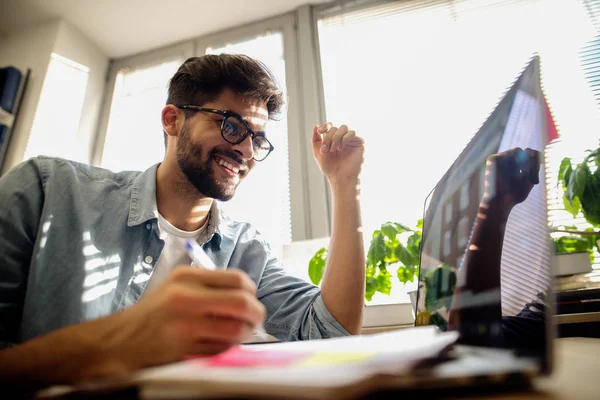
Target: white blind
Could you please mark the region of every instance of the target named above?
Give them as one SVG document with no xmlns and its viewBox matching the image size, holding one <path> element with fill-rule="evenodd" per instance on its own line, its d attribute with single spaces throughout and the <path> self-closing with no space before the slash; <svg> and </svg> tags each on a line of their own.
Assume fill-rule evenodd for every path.
<svg viewBox="0 0 600 400">
<path fill-rule="evenodd" d="M 597 36 L 594 22 L 582 0 L 445 0 L 413 1 L 390 2 L 359 1 L 324 10 L 319 16 L 318 28 L 327 119 L 338 124 L 347 123 L 367 140 L 362 179 L 362 201 L 365 241 L 370 240 L 371 232 L 388 219 L 410 225 L 422 216 L 424 199 L 491 112 L 533 54 L 540 54 L 543 85 L 562 140 L 548 155 L 548 188 L 554 187 L 557 176 L 551 176 L 560 161 L 556 149 L 562 146 L 564 154 L 575 155 L 597 144 L 600 130 L 600 118 L 590 83 L 582 66 L 581 49 Z"/>
<path fill-rule="evenodd" d="M 287 123 L 287 110 L 282 110 L 280 118 L 275 121 L 269 121 L 266 130 L 267 137 L 275 149 L 264 161 L 258 162 L 252 171 L 239 186 L 233 199 L 219 204 L 233 219 L 250 223 L 267 239 L 276 255 L 281 257 L 284 245 L 291 243 L 292 235 L 289 166 Z M 247 55 L 263 62 L 275 76 L 277 82 L 286 95 L 286 82 L 284 53 L 282 32 L 271 32 L 254 38 L 217 48 L 206 48 L 206 54 L 219 54 L 223 53 Z"/>
</svg>

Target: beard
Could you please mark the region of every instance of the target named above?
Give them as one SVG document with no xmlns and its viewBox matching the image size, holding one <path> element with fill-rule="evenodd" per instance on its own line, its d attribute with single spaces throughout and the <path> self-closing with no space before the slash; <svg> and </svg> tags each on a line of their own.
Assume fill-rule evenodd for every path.
<svg viewBox="0 0 600 400">
<path fill-rule="evenodd" d="M 187 126 L 187 121 L 184 125 L 177 142 L 176 153 L 177 164 L 187 179 L 201 195 L 222 201 L 227 201 L 232 198 L 238 185 L 248 172 L 248 167 L 240 171 L 237 178 L 235 177 L 217 178 L 215 168 L 217 165 L 215 161 L 215 155 L 219 154 L 233 160 L 242 165 L 248 166 L 235 152 L 228 150 L 214 148 L 207 152 L 204 152 L 202 146 L 192 143 Z M 202 154 L 206 153 L 205 160 Z"/>
</svg>

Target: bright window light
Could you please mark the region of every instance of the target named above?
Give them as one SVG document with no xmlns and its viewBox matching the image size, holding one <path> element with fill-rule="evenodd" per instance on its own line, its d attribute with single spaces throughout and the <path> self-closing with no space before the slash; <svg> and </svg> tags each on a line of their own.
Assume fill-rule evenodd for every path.
<svg viewBox="0 0 600 400">
<path fill-rule="evenodd" d="M 78 148 L 78 133 L 82 109 L 85 97 L 88 82 L 89 68 L 59 55 L 52 53 L 41 93 L 25 153 L 25 159 L 41 155 L 60 157 L 77 161 L 88 162 L 88 154 L 86 149 Z"/>
</svg>

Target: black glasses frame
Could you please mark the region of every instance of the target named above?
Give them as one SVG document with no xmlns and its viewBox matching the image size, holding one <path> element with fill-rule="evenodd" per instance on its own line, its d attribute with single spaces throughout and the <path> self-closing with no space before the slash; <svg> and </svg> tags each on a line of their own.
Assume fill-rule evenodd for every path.
<svg viewBox="0 0 600 400">
<path fill-rule="evenodd" d="M 253 154 L 253 159 L 258 162 L 265 160 L 274 149 L 274 147 L 268 139 L 264 135 L 255 133 L 249 126 L 247 122 L 238 114 L 227 110 L 221 110 L 208 108 L 192 105 L 176 105 L 177 108 L 201 112 L 211 113 L 221 115 L 225 117 L 222 122 L 220 130 L 222 138 L 227 142 L 234 145 L 241 143 L 250 135 L 252 140 L 256 137 L 260 137 L 266 141 L 269 146 L 269 150 L 263 158 L 256 158 Z M 245 126 L 245 131 L 238 141 L 232 141 L 227 139 L 224 133 L 225 121 L 229 118 L 233 118 L 238 120 Z M 253 148 L 253 153 L 257 153 Z"/>
</svg>

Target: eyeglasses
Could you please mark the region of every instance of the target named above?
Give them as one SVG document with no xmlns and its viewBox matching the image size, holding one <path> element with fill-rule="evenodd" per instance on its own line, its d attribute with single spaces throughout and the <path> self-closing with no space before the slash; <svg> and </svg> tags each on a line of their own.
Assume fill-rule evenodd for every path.
<svg viewBox="0 0 600 400">
<path fill-rule="evenodd" d="M 190 105 L 177 105 L 178 108 L 202 112 L 217 114 L 224 117 L 221 123 L 221 135 L 226 142 L 236 145 L 242 142 L 250 135 L 252 140 L 253 155 L 253 159 L 257 161 L 262 161 L 274 150 L 273 146 L 264 135 L 264 133 L 256 133 L 250 129 L 247 123 L 237 114 L 230 111 L 213 109 Z"/>
</svg>

